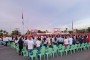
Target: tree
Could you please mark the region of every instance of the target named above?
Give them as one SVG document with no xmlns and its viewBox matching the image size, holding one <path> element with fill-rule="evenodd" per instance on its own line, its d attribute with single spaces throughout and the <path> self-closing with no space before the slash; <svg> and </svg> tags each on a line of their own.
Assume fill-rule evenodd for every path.
<svg viewBox="0 0 90 60">
<path fill-rule="evenodd" d="M 90 27 L 88 27 L 87 31 L 90 32 Z"/>
<path fill-rule="evenodd" d="M 38 30 L 38 33 L 45 33 L 49 31 L 44 31 Z"/>
<path fill-rule="evenodd" d="M 0 32 L 0 36 L 8 36 L 8 32 L 6 30 L 2 30 L 1 28 Z"/>
<path fill-rule="evenodd" d="M 21 35 L 21 32 L 17 31 L 19 30 L 14 30 L 14 32 L 13 30 L 11 34 L 14 35 Z"/>
<path fill-rule="evenodd" d="M 87 31 L 84 29 L 80 29 L 82 30 L 77 30 L 77 33 L 85 33 Z"/>
<path fill-rule="evenodd" d="M 42 31 L 40 30 L 38 30 L 38 33 L 42 33 Z"/>
<path fill-rule="evenodd" d="M 5 29 L 3 32 L 4 33 L 6 33 Z"/>
<path fill-rule="evenodd" d="M 4 33 L 0 32 L 0 37 L 4 35 L 2 34 Z"/>
<path fill-rule="evenodd" d="M 72 31 L 68 31 L 70 34 L 74 32 Z"/>
<path fill-rule="evenodd" d="M 0 31 L 1 32 L 3 32 L 2 28 Z"/>
</svg>

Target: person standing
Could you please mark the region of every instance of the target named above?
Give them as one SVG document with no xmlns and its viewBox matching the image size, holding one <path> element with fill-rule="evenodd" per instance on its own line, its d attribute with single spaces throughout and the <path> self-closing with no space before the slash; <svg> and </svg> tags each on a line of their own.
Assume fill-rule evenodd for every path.
<svg viewBox="0 0 90 60">
<path fill-rule="evenodd" d="M 82 36 L 80 36 L 79 41 L 80 45 L 81 44 L 83 43 L 83 39 Z"/>
<path fill-rule="evenodd" d="M 0 44 L 2 44 L 2 40 L 0 36 Z"/>
<path fill-rule="evenodd" d="M 67 37 L 65 37 L 64 42 L 65 47 L 67 47 L 69 45 L 69 41 Z"/>
<path fill-rule="evenodd" d="M 34 44 L 34 48 L 36 48 L 36 37 L 33 36 L 32 38 L 34 38 L 32 40 Z"/>
<path fill-rule="evenodd" d="M 64 38 L 59 36 L 59 41 L 58 39 L 59 44 L 62 44 L 62 46 L 64 42 Z"/>
<path fill-rule="evenodd" d="M 15 45 L 17 45 L 19 40 L 18 40 L 17 36 L 14 41 L 15 41 Z"/>
<path fill-rule="evenodd" d="M 43 43 L 43 40 L 44 36 L 41 36 L 41 43 Z"/>
<path fill-rule="evenodd" d="M 84 36 L 83 41 L 83 43 L 86 43 L 86 36 Z"/>
<path fill-rule="evenodd" d="M 73 43 L 73 38 L 71 36 L 67 39 L 69 40 L 69 45 L 72 45 Z"/>
<path fill-rule="evenodd" d="M 88 40 L 88 36 L 86 36 L 86 43 L 90 42 Z"/>
<path fill-rule="evenodd" d="M 33 38 L 31 37 L 29 38 L 28 39 L 28 51 L 31 55 L 34 47 L 34 45 Z"/>
<path fill-rule="evenodd" d="M 45 36 L 44 35 L 43 42 L 44 46 L 47 47 L 47 43 L 48 43 Z"/>
<path fill-rule="evenodd" d="M 20 38 L 18 42 L 19 46 L 19 55 L 22 55 L 23 43 L 24 43 L 21 37 Z"/>
<path fill-rule="evenodd" d="M 57 45 L 58 43 L 56 35 L 54 38 L 54 45 Z"/>
<path fill-rule="evenodd" d="M 49 45 L 50 48 L 54 48 L 52 46 L 52 38 L 50 38 Z"/>
<path fill-rule="evenodd" d="M 52 41 L 53 45 L 55 41 L 54 39 L 54 36 L 52 36 Z"/>
<path fill-rule="evenodd" d="M 36 44 L 37 50 L 40 51 L 41 42 L 37 37 Z"/>
<path fill-rule="evenodd" d="M 75 46 L 76 42 L 76 36 L 74 34 L 73 39 L 73 43 Z"/>
<path fill-rule="evenodd" d="M 3 40 L 5 43 L 4 45 L 7 46 L 9 40 L 7 36 L 6 38 L 4 35 Z"/>
<path fill-rule="evenodd" d="M 49 44 L 50 38 L 48 35 L 46 39 Z"/>
<path fill-rule="evenodd" d="M 24 45 L 25 45 L 27 50 L 28 50 L 28 41 L 27 36 L 25 36 Z"/>
</svg>

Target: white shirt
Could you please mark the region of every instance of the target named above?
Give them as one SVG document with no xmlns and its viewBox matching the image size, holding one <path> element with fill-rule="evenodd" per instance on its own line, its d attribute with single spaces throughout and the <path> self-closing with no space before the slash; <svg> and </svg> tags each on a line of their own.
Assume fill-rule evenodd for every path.
<svg viewBox="0 0 90 60">
<path fill-rule="evenodd" d="M 69 38 L 69 43 L 71 46 L 73 42 L 73 38 Z"/>
<path fill-rule="evenodd" d="M 47 40 L 46 41 L 45 39 L 44 44 L 47 44 Z"/>
<path fill-rule="evenodd" d="M 33 49 L 33 46 L 34 44 L 32 40 L 28 40 L 28 49 Z"/>
<path fill-rule="evenodd" d="M 64 39 L 64 44 L 69 44 L 69 40 L 68 39 Z"/>
<path fill-rule="evenodd" d="M 54 39 L 55 38 L 52 38 L 52 42 L 55 42 Z"/>
<path fill-rule="evenodd" d="M 6 38 L 3 38 L 3 41 L 8 41 L 8 37 L 4 37 Z"/>
<path fill-rule="evenodd" d="M 20 37 L 17 38 L 20 39 Z"/>
<path fill-rule="evenodd" d="M 42 36 L 41 36 L 41 40 L 42 42 L 44 37 Z"/>
<path fill-rule="evenodd" d="M 46 39 L 49 44 L 50 39 L 51 38 L 46 38 Z"/>
<path fill-rule="evenodd" d="M 36 47 L 40 47 L 41 43 L 41 41 L 37 40 L 36 43 Z"/>
<path fill-rule="evenodd" d="M 74 36 L 74 40 L 76 40 L 76 36 Z"/>
<path fill-rule="evenodd" d="M 43 41 L 43 37 L 41 37 L 41 43 Z"/>
<path fill-rule="evenodd" d="M 24 44 L 27 45 L 28 45 L 28 40 L 24 40 Z"/>
<path fill-rule="evenodd" d="M 15 40 L 15 43 L 18 43 L 19 40 Z"/>
<path fill-rule="evenodd" d="M 9 41 L 12 41 L 12 39 L 13 38 L 9 37 Z"/>
</svg>

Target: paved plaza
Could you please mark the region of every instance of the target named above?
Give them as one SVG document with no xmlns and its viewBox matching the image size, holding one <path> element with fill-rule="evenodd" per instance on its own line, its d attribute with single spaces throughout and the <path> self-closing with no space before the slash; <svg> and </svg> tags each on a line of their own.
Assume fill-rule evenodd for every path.
<svg viewBox="0 0 90 60">
<path fill-rule="evenodd" d="M 20 56 L 16 53 L 15 49 L 13 49 L 9 47 L 1 46 L 0 44 L 0 60 L 28 60 L 28 58 L 26 57 Z M 53 58 L 48 59 L 51 60 L 90 60 L 90 50 L 86 50 L 81 52 L 77 52 L 74 54 L 70 54 L 66 56 L 60 57 L 60 56 Z"/>
</svg>

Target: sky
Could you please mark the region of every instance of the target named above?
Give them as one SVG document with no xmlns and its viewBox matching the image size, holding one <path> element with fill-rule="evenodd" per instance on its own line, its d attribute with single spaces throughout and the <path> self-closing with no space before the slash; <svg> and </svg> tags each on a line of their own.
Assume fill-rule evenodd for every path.
<svg viewBox="0 0 90 60">
<path fill-rule="evenodd" d="M 79 29 L 86 28 L 90 26 L 90 0 L 0 0 L 0 29 L 3 29 L 8 31 L 9 32 L 10 32 L 16 28 L 19 28 L 20 31 L 23 32 L 22 17 L 22 13 L 23 13 L 24 23 L 24 31 L 27 31 L 29 28 L 29 30 L 32 29 L 36 29 L 47 30 L 51 31 L 54 28 L 59 28 L 63 29 L 66 28 L 71 29 L 72 27 L 72 22 L 73 20 L 74 28 L 75 29 Z"/>
</svg>

